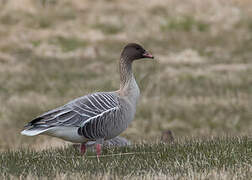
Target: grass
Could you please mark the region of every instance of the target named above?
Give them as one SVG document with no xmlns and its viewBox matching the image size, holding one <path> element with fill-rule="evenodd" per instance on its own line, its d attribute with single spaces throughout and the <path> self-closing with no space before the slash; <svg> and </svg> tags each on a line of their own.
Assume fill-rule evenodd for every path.
<svg viewBox="0 0 252 180">
<path fill-rule="evenodd" d="M 171 144 L 154 143 L 148 144 L 143 143 L 130 146 L 131 147 L 105 149 L 103 154 L 98 161 L 94 153 L 90 152 L 84 157 L 79 156 L 77 152 L 70 146 L 56 149 L 49 149 L 37 152 L 32 150 L 25 149 L 21 149 L 17 151 L 8 151 L 0 153 L 0 176 L 7 178 L 11 176 L 24 178 L 28 176 L 40 177 L 47 177 L 54 178 L 59 174 L 63 174 L 71 179 L 71 174 L 77 174 L 82 177 L 94 176 L 106 176 L 108 171 L 111 178 L 121 178 L 126 177 L 130 178 L 136 176 L 145 177 L 147 173 L 151 172 L 154 177 L 160 174 L 167 177 L 171 176 L 179 178 L 188 177 L 193 173 L 203 173 L 202 178 L 212 177 L 211 171 L 216 169 L 217 173 L 216 178 L 221 178 L 221 173 L 226 173 L 228 177 L 235 176 L 239 176 L 243 179 L 250 179 L 252 176 L 251 166 L 252 168 L 252 141 L 247 137 L 219 137 L 208 139 L 184 139 Z"/>
<path fill-rule="evenodd" d="M 122 27 L 119 27 L 115 25 L 111 24 L 107 24 L 103 23 L 105 24 L 99 23 L 101 24 L 96 24 L 93 26 L 95 29 L 99 29 L 100 30 L 106 34 L 108 35 L 111 34 L 116 34 L 120 32 L 121 30 L 122 32 Z"/>
<path fill-rule="evenodd" d="M 189 16 L 183 16 L 185 17 L 169 18 L 161 25 L 161 29 L 164 31 L 186 31 L 186 32 L 194 30 L 201 32 L 207 31 L 209 28 L 209 24 L 203 23 L 205 22 L 196 21 L 193 17 Z"/>
<path fill-rule="evenodd" d="M 54 39 L 50 42 L 53 44 L 58 44 L 61 48 L 63 52 L 66 52 L 73 51 L 79 48 L 85 48 L 85 47 L 87 43 L 84 42 L 76 38 L 72 37 L 68 38 L 62 37 L 58 37 Z"/>
<path fill-rule="evenodd" d="M 47 5 L 42 8 L 41 4 L 31 3 L 15 9 L 8 5 L 11 1 L 1 5 L 2 12 L 0 18 L 4 25 L 0 32 L 1 41 L 0 46 L 0 83 L 4 85 L 0 89 L 0 95 L 1 107 L 0 128 L 4 134 L 8 132 L 8 128 L 14 128 L 18 133 L 24 124 L 35 116 L 48 110 L 63 104 L 74 98 L 95 91 L 109 91 L 117 89 L 119 82 L 117 64 L 120 52 L 126 42 L 136 41 L 142 44 L 156 56 L 156 62 L 135 62 L 134 70 L 142 93 L 135 120 L 124 135 L 134 141 L 158 137 L 164 129 L 172 129 L 178 137 L 192 134 L 196 136 L 207 135 L 216 135 L 224 133 L 232 133 L 236 135 L 242 135 L 251 131 L 251 73 L 251 59 L 250 20 L 251 14 L 245 10 L 247 6 L 237 5 L 231 2 L 223 6 L 219 2 L 222 9 L 219 19 L 212 18 L 212 12 L 216 11 L 214 2 L 206 8 L 202 3 L 196 4 L 199 10 L 195 11 L 193 3 L 172 3 L 168 6 L 163 6 L 162 2 L 141 6 L 141 15 L 133 18 L 131 13 L 136 7 L 120 1 L 120 8 L 116 10 L 114 2 L 109 1 L 101 4 L 89 3 L 87 8 L 77 1 L 71 3 L 64 1 L 53 4 L 46 2 Z M 15 144 L 21 144 L 29 140 L 20 137 L 17 132 L 11 139 L 15 141 L 11 145 L 6 141 L 0 140 L 1 148 L 16 148 Z M 50 21 L 48 26 L 39 27 L 40 18 Z M 163 22 L 174 24 L 166 32 L 162 28 Z M 206 25 L 206 30 L 200 31 L 198 27 L 201 23 Z M 66 13 L 74 14 L 75 18 L 63 18 Z M 204 16 L 199 16 L 198 12 L 204 12 Z M 176 6 L 184 12 L 172 7 Z M 116 31 L 114 27 L 120 27 Z M 34 107 L 30 111 L 28 107 Z M 24 12 L 23 8 L 29 9 Z"/>
<path fill-rule="evenodd" d="M 85 167 L 84 162 L 96 164 L 95 159 L 80 159 L 74 151 L 63 142 L 49 137 L 41 136 L 34 138 L 25 137 L 20 135 L 23 125 L 38 115 L 44 112 L 62 105 L 75 98 L 92 92 L 116 90 L 119 86 L 118 61 L 123 46 L 129 42 L 136 42 L 141 44 L 155 56 L 155 61 L 137 61 L 134 65 L 134 72 L 141 91 L 141 98 L 137 107 L 136 117 L 129 127 L 122 135 L 137 145 L 124 149 L 106 150 L 105 154 L 124 152 L 145 151 L 156 148 L 158 153 L 154 154 L 116 157 L 116 162 L 107 157 L 115 164 L 122 161 L 131 162 L 126 158 L 140 158 L 141 166 L 136 164 L 132 175 L 125 170 L 125 177 L 136 179 L 144 172 L 143 179 L 191 177 L 214 179 L 221 176 L 225 179 L 236 179 L 248 177 L 251 170 L 251 161 L 248 165 L 240 163 L 241 158 L 237 157 L 235 162 L 231 161 L 230 165 L 220 157 L 215 160 L 216 164 L 208 159 L 198 159 L 198 154 L 191 154 L 189 160 L 185 161 L 186 155 L 177 149 L 185 149 L 186 141 L 178 142 L 173 145 L 151 144 L 154 140 L 159 139 L 162 132 L 168 129 L 174 133 L 176 139 L 192 136 L 200 141 L 189 138 L 190 144 L 201 152 L 201 148 L 197 144 L 208 147 L 210 141 L 217 146 L 211 146 L 209 154 L 215 157 L 215 148 L 224 145 L 237 148 L 237 143 L 250 142 L 249 138 L 252 128 L 251 116 L 252 98 L 252 69 L 251 2 L 247 0 L 208 0 L 203 2 L 194 0 L 178 1 L 151 1 L 145 4 L 140 0 L 87 1 L 75 0 L 71 1 L 63 0 L 43 0 L 39 1 L 21 0 L 19 4 L 14 0 L 0 2 L 0 21 L 2 25 L 0 31 L 0 150 L 4 158 L 20 153 L 20 157 L 31 154 L 47 159 L 49 155 L 59 154 L 60 158 L 68 162 L 61 153 L 69 153 Z M 50 169 L 40 177 L 49 175 L 59 179 L 64 177 L 76 179 L 91 176 L 110 179 L 112 173 L 115 178 L 121 179 L 120 169 L 112 172 L 108 167 L 108 161 L 102 160 L 103 164 L 96 174 L 88 167 L 87 173 L 77 171 L 63 172 L 58 169 L 64 165 L 50 166 L 55 172 Z M 23 172 L 25 177 L 33 179 L 37 176 L 36 171 L 20 169 L 19 174 L 14 172 L 2 174 L 3 177 L 21 177 Z M 178 150 L 177 160 L 165 159 L 164 166 L 158 156 L 165 153 L 159 146 L 170 152 L 174 149 Z M 152 170 L 141 157 L 147 158 L 152 156 L 161 165 L 155 165 L 150 162 L 156 169 Z M 201 137 L 221 137 L 229 134 L 232 138 L 223 138 L 211 140 Z M 220 156 L 226 157 L 233 154 L 226 154 L 220 148 Z M 6 164 L 1 169 L 11 171 L 10 166 Z M 137 166 L 147 169 L 142 172 Z M 177 167 L 183 173 L 175 172 Z M 224 164 L 217 159 L 222 159 Z M 167 170 L 161 169 L 167 166 Z M 140 144 L 144 141 L 145 145 Z"/>
</svg>

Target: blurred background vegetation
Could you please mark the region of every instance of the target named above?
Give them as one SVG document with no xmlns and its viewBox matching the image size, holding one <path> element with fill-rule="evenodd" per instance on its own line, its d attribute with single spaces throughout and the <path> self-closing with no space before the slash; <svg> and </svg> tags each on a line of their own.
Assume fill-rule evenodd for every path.
<svg viewBox="0 0 252 180">
<path fill-rule="evenodd" d="M 136 117 L 128 129 L 122 135 L 133 142 L 144 141 L 153 141 L 159 138 L 162 131 L 168 129 L 172 130 L 176 137 L 194 136 L 199 137 L 216 136 L 226 134 L 233 136 L 238 135 L 251 135 L 252 122 L 252 2 L 248 0 L 153 0 L 101 0 L 97 1 L 79 0 L 0 0 L 0 149 L 15 148 L 27 146 L 39 149 L 49 146 L 60 146 L 66 142 L 56 139 L 42 136 L 34 138 L 23 137 L 19 134 L 24 124 L 43 112 L 64 104 L 77 97 L 96 91 L 110 91 L 119 88 L 118 61 L 123 46 L 129 42 L 135 42 L 140 43 L 156 57 L 156 62 L 136 62 L 134 68 L 135 74 L 141 90 L 141 97 L 138 107 Z"/>
</svg>

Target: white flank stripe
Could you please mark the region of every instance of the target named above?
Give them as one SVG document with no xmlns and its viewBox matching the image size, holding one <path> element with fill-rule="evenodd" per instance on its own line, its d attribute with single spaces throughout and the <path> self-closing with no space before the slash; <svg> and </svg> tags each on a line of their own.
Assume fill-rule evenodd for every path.
<svg viewBox="0 0 252 180">
<path fill-rule="evenodd" d="M 81 124 L 82 127 L 87 123 L 93 119 L 94 119 L 101 116 L 110 111 L 112 111 L 116 109 L 120 109 L 118 107 L 114 107 L 112 108 L 107 110 L 103 112 L 102 113 L 88 119 Z"/>
</svg>

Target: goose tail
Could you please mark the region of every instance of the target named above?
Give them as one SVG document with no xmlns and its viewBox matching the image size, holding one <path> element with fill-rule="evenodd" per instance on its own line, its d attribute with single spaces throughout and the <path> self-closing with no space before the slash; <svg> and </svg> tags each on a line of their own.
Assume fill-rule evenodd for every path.
<svg viewBox="0 0 252 180">
<path fill-rule="evenodd" d="M 22 131 L 21 132 L 22 135 L 31 136 L 35 136 L 40 134 L 49 130 L 50 129 L 40 129 L 32 127 L 30 128 L 28 128 Z"/>
</svg>

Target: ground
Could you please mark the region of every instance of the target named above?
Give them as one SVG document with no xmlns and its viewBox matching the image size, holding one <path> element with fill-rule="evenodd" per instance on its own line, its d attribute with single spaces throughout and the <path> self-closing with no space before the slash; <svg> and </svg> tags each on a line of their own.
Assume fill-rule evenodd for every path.
<svg viewBox="0 0 252 180">
<path fill-rule="evenodd" d="M 251 153 L 252 104 L 252 3 L 248 0 L 187 0 L 181 1 L 171 0 L 167 1 L 157 0 L 102 0 L 98 1 L 78 0 L 69 1 L 65 0 L 1 0 L 0 5 L 0 136 L 0 149 L 4 155 L 11 150 L 15 153 L 27 153 L 36 150 L 39 156 L 43 156 L 42 148 L 47 153 L 54 153 L 47 148 L 54 148 L 56 154 L 64 148 L 68 148 L 68 143 L 56 139 L 43 136 L 34 138 L 24 137 L 19 133 L 24 125 L 38 115 L 48 110 L 64 104 L 73 99 L 91 92 L 116 90 L 119 86 L 118 61 L 123 46 L 130 42 L 136 42 L 141 44 L 155 56 L 155 61 L 142 60 L 134 63 L 134 71 L 141 90 L 141 98 L 138 105 L 135 119 L 130 126 L 122 135 L 130 140 L 140 148 L 142 143 L 155 145 L 160 140 L 161 132 L 168 129 L 172 131 L 178 142 L 174 147 L 185 147 L 178 140 L 186 138 L 191 140 L 200 139 L 210 139 L 214 137 L 230 137 L 228 145 L 245 138 L 247 143 L 247 151 Z M 237 158 L 237 165 L 241 172 L 251 172 L 251 160 L 242 165 L 242 159 Z M 203 173 L 215 173 L 219 166 L 214 166 L 204 171 L 192 171 L 191 176 L 199 176 Z M 156 172 L 157 174 L 176 177 L 176 173 L 170 174 L 166 171 Z M 145 178 L 151 178 L 155 169 L 148 171 Z M 131 174 L 136 178 L 140 170 Z M 7 171 L 10 175 L 15 176 L 12 171 Z M 31 177 L 38 174 L 29 172 Z M 226 174 L 225 168 L 225 164 L 221 168 Z M 57 174 L 58 179 L 64 175 Z M 106 170 L 107 179 L 110 175 Z M 168 149 L 172 148 L 167 144 Z M 227 172 L 226 177 L 230 177 Z"/>
</svg>

